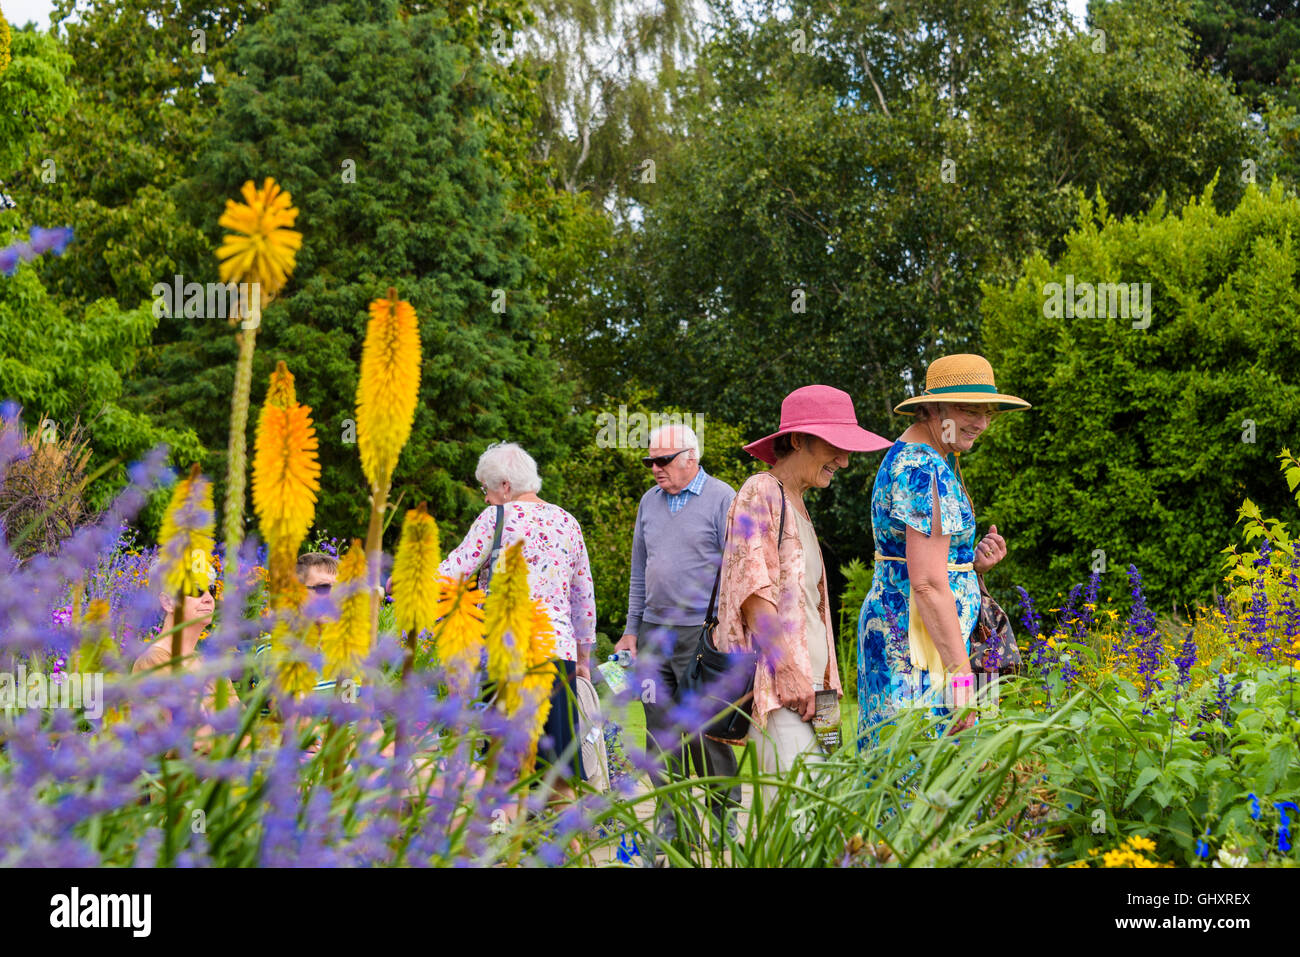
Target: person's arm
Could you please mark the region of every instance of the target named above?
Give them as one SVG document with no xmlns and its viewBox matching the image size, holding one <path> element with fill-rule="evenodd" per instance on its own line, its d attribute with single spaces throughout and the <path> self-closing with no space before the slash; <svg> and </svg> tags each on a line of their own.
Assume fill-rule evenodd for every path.
<svg viewBox="0 0 1300 957">
<path fill-rule="evenodd" d="M 768 660 L 772 663 L 775 691 L 781 704 L 796 711 L 804 721 L 811 721 L 815 714 L 815 691 L 789 643 L 778 639 Z M 776 606 L 767 599 L 756 594 L 751 596 L 742 604 L 742 612 L 748 630 L 753 634 L 782 636 L 783 631 Z"/>
<path fill-rule="evenodd" d="M 947 682 L 952 674 L 971 674 L 972 671 L 963 638 L 955 598 L 950 587 L 947 570 L 950 536 L 942 534 L 937 483 L 933 488 L 933 509 L 931 533 L 927 535 L 910 525 L 906 528 L 906 557 L 909 580 L 921 619 L 943 662 L 946 674 L 940 679 Z M 959 708 L 967 703 L 968 693 L 956 694 L 955 702 Z M 973 717 L 968 717 L 956 730 L 973 724 Z M 937 685 L 936 676 L 931 675 L 932 686 Z"/>
<path fill-rule="evenodd" d="M 478 571 L 491 549 L 495 528 L 495 507 L 489 506 L 478 515 L 466 536 L 450 553 L 445 556 L 439 567 L 439 574 L 459 580 Z"/>
<path fill-rule="evenodd" d="M 615 646 L 616 653 L 627 649 L 635 659 L 637 653 L 638 634 L 644 610 L 645 598 L 645 575 L 646 551 L 642 520 L 642 510 L 639 504 L 635 520 L 630 572 L 628 614 L 623 635 Z"/>
</svg>

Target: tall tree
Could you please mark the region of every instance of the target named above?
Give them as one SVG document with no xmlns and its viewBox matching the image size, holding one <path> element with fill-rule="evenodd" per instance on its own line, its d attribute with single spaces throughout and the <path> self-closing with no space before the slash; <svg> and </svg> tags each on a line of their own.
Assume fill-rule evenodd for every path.
<svg viewBox="0 0 1300 957">
<path fill-rule="evenodd" d="M 491 83 L 491 74 L 463 23 L 438 10 L 400 14 L 392 0 L 287 0 L 234 38 L 231 64 L 237 75 L 222 92 L 216 120 L 199 155 L 192 189 L 209 198 L 207 232 L 214 246 L 221 197 L 234 196 L 241 182 L 270 175 L 292 192 L 304 241 L 293 280 L 262 320 L 254 382 L 264 381 L 275 361 L 285 359 L 297 380 L 298 394 L 317 420 L 324 480 L 317 525 L 345 534 L 364 525 L 365 507 L 353 425 L 357 366 L 367 304 L 392 286 L 417 309 L 425 358 L 415 428 L 396 472 L 394 498 L 427 499 L 436 515 L 455 523 L 483 506 L 468 490 L 477 456 L 490 440 L 517 439 L 545 463 L 562 459 L 568 392 L 539 334 L 541 312 L 533 297 L 533 266 L 525 252 L 532 230 L 504 174 L 518 162 L 509 144 L 499 145 L 486 118 L 509 100 Z M 189 324 L 180 342 L 155 351 L 139 391 L 165 403 L 175 420 L 200 423 L 200 435 L 211 450 L 222 448 L 223 417 L 211 411 L 230 394 L 234 340 L 225 322 L 210 319 Z M 215 451 L 205 465 L 210 474 L 223 475 L 224 463 Z"/>
<path fill-rule="evenodd" d="M 925 364 L 937 354 L 980 349 L 978 310 L 983 285 L 1007 281 L 1032 250 L 1057 250 L 1083 196 L 1100 192 L 1118 214 L 1143 211 L 1165 194 L 1178 203 L 1195 194 L 1251 149 L 1242 107 L 1223 81 L 1188 66 L 1186 30 L 1153 0 L 1128 0 L 1096 9 L 1094 30 L 1078 31 L 1060 3 L 983 4 L 956 0 L 924 0 L 850 7 L 820 0 L 795 4 L 786 16 L 771 2 L 745 17 L 718 3 L 719 31 L 704 53 L 689 142 L 661 162 L 658 193 L 641 226 L 624 231 L 634 249 L 576 343 L 589 369 L 602 370 L 599 354 L 616 356 L 595 384 L 606 388 L 629 376 L 657 386 L 661 400 L 737 422 L 752 436 L 771 430 L 786 392 L 816 380 L 849 390 L 867 427 L 892 435 L 903 427 L 889 410 L 923 380 Z M 844 558 L 862 552 L 873 466 L 846 473 L 820 501 L 831 547 Z M 1243 185 L 1234 176 L 1218 180 L 1218 202 L 1231 206 Z"/>
</svg>

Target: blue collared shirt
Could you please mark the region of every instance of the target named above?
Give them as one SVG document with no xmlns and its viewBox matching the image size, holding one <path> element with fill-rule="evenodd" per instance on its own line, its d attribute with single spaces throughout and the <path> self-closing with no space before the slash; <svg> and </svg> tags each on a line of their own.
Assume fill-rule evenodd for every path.
<svg viewBox="0 0 1300 957">
<path fill-rule="evenodd" d="M 669 509 L 671 514 L 677 514 L 690 499 L 692 495 L 697 496 L 701 493 L 708 477 L 705 471 L 701 466 L 696 476 L 688 486 L 678 493 L 674 494 L 665 493 Z"/>
</svg>

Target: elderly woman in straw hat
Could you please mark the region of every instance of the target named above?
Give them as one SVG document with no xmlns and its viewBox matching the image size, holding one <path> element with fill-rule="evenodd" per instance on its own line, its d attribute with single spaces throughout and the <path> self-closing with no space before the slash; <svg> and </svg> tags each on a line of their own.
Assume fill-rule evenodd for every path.
<svg viewBox="0 0 1300 957">
<path fill-rule="evenodd" d="M 809 385 L 791 392 L 782 403 L 780 429 L 744 448 L 772 468 L 750 477 L 737 492 L 728 514 L 726 543 L 720 579 L 717 645 L 720 650 L 754 650 L 760 652 L 755 676 L 750 739 L 755 741 L 762 772 L 787 774 L 799 754 L 816 749 L 817 739 L 812 726 L 816 691 L 833 690 L 842 697 L 822 554 L 804 499 L 809 490 L 828 487 L 836 472 L 848 465 L 850 452 L 888 449 L 890 441 L 859 427 L 849 394 L 824 385 Z"/>
<path fill-rule="evenodd" d="M 993 525 L 978 543 L 973 505 L 961 476 L 959 461 L 999 412 L 1029 408 L 1027 401 L 997 392 L 991 365 L 982 356 L 962 354 L 940 357 L 928 367 L 925 392 L 899 403 L 894 412 L 916 417 L 883 457 L 872 490 L 872 521 L 875 556 L 872 585 L 860 611 L 858 630 L 859 748 L 877 743 L 879 730 L 903 706 L 923 704 L 944 715 L 943 702 L 965 707 L 974 691 L 969 651 L 981 604 L 977 574 L 987 571 L 1006 555 L 1006 543 Z M 954 732 L 973 725 L 973 713 L 951 727 Z"/>
</svg>

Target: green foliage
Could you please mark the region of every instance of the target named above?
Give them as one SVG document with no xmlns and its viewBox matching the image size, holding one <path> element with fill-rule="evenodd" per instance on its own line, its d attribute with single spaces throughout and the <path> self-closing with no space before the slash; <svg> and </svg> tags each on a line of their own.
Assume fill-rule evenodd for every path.
<svg viewBox="0 0 1300 957">
<path fill-rule="evenodd" d="M 478 53 L 458 40 L 463 31 L 438 10 L 399 18 L 396 3 L 328 3 L 306 0 L 279 5 L 232 40 L 232 68 L 240 75 L 227 84 L 190 188 L 208 199 L 193 211 L 215 246 L 220 197 L 234 196 L 245 180 L 273 176 L 292 194 L 305 240 L 285 295 L 263 316 L 254 371 L 254 403 L 277 359 L 285 359 L 318 426 L 322 467 L 330 477 L 317 508 L 317 523 L 337 534 L 364 526 L 367 504 L 352 492 L 365 486 L 347 420 L 353 419 L 357 368 L 368 303 L 394 285 L 420 314 L 423 355 L 422 386 L 414 429 L 395 473 L 394 496 L 429 501 L 431 511 L 454 526 L 482 506 L 468 486 L 477 456 L 490 441 L 518 440 L 544 464 L 563 457 L 561 422 L 572 386 L 561 379 L 540 333 L 541 311 L 531 290 L 532 264 L 523 251 L 530 237 L 529 221 L 511 206 L 515 194 L 499 172 L 513 161 L 488 149 L 493 143 L 479 118 L 490 114 L 498 100 Z M 162 403 L 173 421 L 196 422 L 208 449 L 225 448 L 223 407 L 230 399 L 234 351 L 233 333 L 221 322 L 210 320 L 182 324 L 177 342 L 154 350 L 136 385 L 140 401 Z M 208 474 L 223 475 L 223 453 L 213 451 L 204 462 Z"/>
<path fill-rule="evenodd" d="M 1135 563 L 1143 572 L 1155 608 L 1208 595 L 1218 579 L 1219 530 L 1246 495 L 1275 513 L 1288 501 L 1270 476 L 1272 453 L 1300 427 L 1300 302 L 1296 297 L 1294 237 L 1300 225 L 1300 202 L 1276 189 L 1263 194 L 1251 188 L 1235 212 L 1217 213 L 1206 196 L 1173 215 L 1159 207 L 1140 219 L 1117 221 L 1103 205 L 1084 204 L 1079 225 L 1056 263 L 1032 256 L 1012 288 L 986 288 L 984 338 L 1000 385 L 1028 399 L 1036 408 L 1004 416 L 985 434 L 969 458 L 968 479 L 982 506 L 982 518 L 997 524 L 1008 540 L 1008 557 L 992 573 L 997 582 L 1022 584 L 1035 594 L 1051 594 L 1087 576 L 1103 550 L 1106 580 Z M 1150 328 L 1134 328 L 1133 318 L 1051 318 L 1047 283 L 1065 283 L 1068 275 L 1076 283 L 1150 283 Z"/>
<path fill-rule="evenodd" d="M 153 447 L 164 442 L 171 447 L 173 462 L 195 461 L 202 452 L 192 429 L 169 429 L 121 404 L 125 381 L 132 373 L 157 321 L 147 306 L 126 312 L 110 300 L 100 300 L 87 307 L 77 320 L 69 316 L 47 295 L 32 265 L 23 264 L 12 278 L 0 278 L 0 396 L 14 399 L 35 415 L 45 416 L 65 431 L 78 419 L 84 425 L 97 456 L 91 467 L 115 456 L 127 462 L 141 457 Z M 126 471 L 120 465 L 90 490 L 91 501 L 101 504 L 119 487 Z M 0 215 L 0 223 L 16 219 L 16 211 Z"/>
<path fill-rule="evenodd" d="M 37 132 L 56 122 L 68 110 L 74 99 L 73 89 L 67 82 L 72 60 L 51 35 L 28 30 L 12 33 L 4 22 L 0 21 L 5 39 L 12 37 L 3 52 L 13 58 L 6 67 L 0 66 L 0 179 L 8 179 L 10 174 L 28 161 L 28 151 Z"/>
<path fill-rule="evenodd" d="M 597 392 L 629 380 L 653 387 L 660 400 L 711 410 L 753 437 L 772 429 L 784 394 L 814 380 L 850 391 L 865 428 L 895 436 L 904 425 L 891 411 L 937 354 L 980 350 L 980 282 L 1009 281 L 1030 252 L 1054 248 L 1069 229 L 1081 197 L 1100 191 L 1118 212 L 1137 214 L 1166 193 L 1178 202 L 1200 192 L 1222 167 L 1235 169 L 1252 142 L 1243 109 L 1223 80 L 1187 67 L 1186 34 L 1164 5 L 1144 0 L 1107 4 L 1095 12 L 1107 40 L 1100 53 L 1057 5 L 960 5 L 949 0 L 917 0 L 881 6 L 759 3 L 748 16 L 716 3 L 719 31 L 702 53 L 698 87 L 688 113 L 691 136 L 659 162 L 659 189 L 647 194 L 644 226 L 624 230 L 610 246 L 602 308 L 589 308 L 564 343 Z M 814 504 L 819 531 L 838 563 L 862 554 L 875 457 L 859 457 Z M 1242 187 L 1236 177 L 1220 178 L 1217 201 L 1231 207 Z"/>
<path fill-rule="evenodd" d="M 857 695 L 857 677 L 858 619 L 863 604 L 871 587 L 874 566 L 864 564 L 859 558 L 855 558 L 846 565 L 841 567 L 840 572 L 844 579 L 844 586 L 840 596 L 837 651 L 841 665 L 842 686 L 847 699 Z"/>
</svg>

